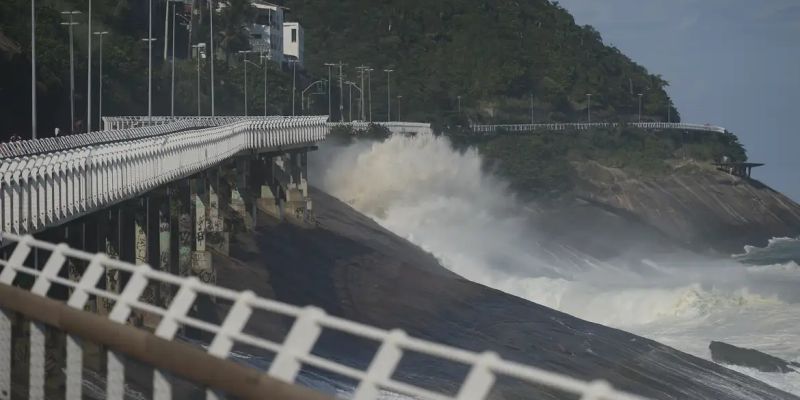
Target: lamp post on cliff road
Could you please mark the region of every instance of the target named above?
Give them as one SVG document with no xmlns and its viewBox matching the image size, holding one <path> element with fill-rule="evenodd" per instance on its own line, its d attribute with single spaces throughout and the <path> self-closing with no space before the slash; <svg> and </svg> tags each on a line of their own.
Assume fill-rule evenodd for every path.
<svg viewBox="0 0 800 400">
<path fill-rule="evenodd" d="M 336 65 L 337 64 L 331 63 L 324 63 L 324 65 L 328 67 L 328 83 L 329 81 L 328 90 L 328 101 L 329 121 L 333 122 L 332 121 L 332 116 L 331 97 L 331 93 L 332 93 L 331 89 L 332 75 L 332 67 Z"/>
<path fill-rule="evenodd" d="M 591 100 L 592 94 L 590 93 L 588 93 L 586 94 L 587 98 L 587 119 L 588 123 L 591 123 Z"/>
<path fill-rule="evenodd" d="M 642 118 L 642 102 L 643 94 L 641 93 L 638 94 L 639 101 L 639 105 L 638 110 L 639 110 L 638 115 L 638 122 L 641 122 Z"/>
<path fill-rule="evenodd" d="M 69 22 L 62 22 L 61 25 L 68 26 L 70 47 L 70 121 L 71 123 L 69 132 L 74 134 L 73 130 L 75 127 L 75 112 L 74 108 L 75 96 L 75 79 L 74 75 L 75 71 L 74 66 L 74 26 L 79 24 L 74 21 L 74 16 L 82 13 L 79 11 L 65 11 L 60 13 L 69 16 Z"/>
<path fill-rule="evenodd" d="M 103 31 L 99 32 L 93 32 L 94 35 L 98 36 L 99 40 L 99 87 L 98 110 L 98 128 L 102 130 L 102 121 L 103 113 L 102 109 L 103 103 L 103 37 L 110 33 L 107 31 Z"/>
<path fill-rule="evenodd" d="M 398 95 L 397 98 L 397 120 L 398 122 L 401 121 L 401 100 L 403 97 L 402 95 Z"/>
<path fill-rule="evenodd" d="M 391 73 L 395 71 L 392 69 L 383 69 L 385 70 L 383 71 L 387 73 L 387 122 L 391 122 L 391 85 L 390 87 L 391 81 Z"/>
</svg>

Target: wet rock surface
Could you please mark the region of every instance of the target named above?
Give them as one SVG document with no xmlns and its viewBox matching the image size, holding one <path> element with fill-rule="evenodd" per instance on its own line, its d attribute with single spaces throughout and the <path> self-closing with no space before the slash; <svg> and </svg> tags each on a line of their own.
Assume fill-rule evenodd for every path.
<svg viewBox="0 0 800 400">
<path fill-rule="evenodd" d="M 588 380 L 606 379 L 619 388 L 655 399 L 798 399 L 793 396 L 714 363 L 691 356 L 655 342 L 622 331 L 591 323 L 466 280 L 443 268 L 433 256 L 381 227 L 345 204 L 318 190 L 312 190 L 317 227 L 303 227 L 261 216 L 256 233 L 237 233 L 231 241 L 231 256 L 213 255 L 220 285 L 239 290 L 250 289 L 263 296 L 298 305 L 316 305 L 331 314 L 388 329 L 400 328 L 414 336 L 476 351 L 492 350 L 505 358 Z M 453 392 L 467 370 L 461 366 L 434 362 L 414 355 L 405 357 L 400 364 L 399 379 Z M 374 353 L 376 346 L 353 338 L 325 332 L 316 352 L 355 366 L 364 367 Z M 495 386 L 491 398 L 514 399 L 544 398 L 574 398 L 560 392 L 501 380 Z M 249 329 L 267 338 L 280 336 L 287 329 L 286 320 L 258 316 Z"/>
</svg>

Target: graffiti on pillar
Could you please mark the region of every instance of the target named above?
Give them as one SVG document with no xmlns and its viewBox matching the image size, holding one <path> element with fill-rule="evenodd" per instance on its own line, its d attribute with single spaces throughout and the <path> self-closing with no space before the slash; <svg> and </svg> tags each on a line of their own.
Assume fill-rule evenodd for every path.
<svg viewBox="0 0 800 400">
<path fill-rule="evenodd" d="M 192 241 L 191 224 L 191 219 L 189 214 L 181 214 L 179 221 L 179 244 L 184 245 L 190 246 Z"/>
<path fill-rule="evenodd" d="M 147 239 L 144 231 L 141 225 L 137 223 L 135 233 L 135 260 L 137 264 L 142 264 L 147 262 Z"/>
<path fill-rule="evenodd" d="M 214 271 L 208 270 L 204 270 L 199 272 L 198 276 L 200 280 L 204 283 L 209 284 L 215 284 L 216 282 L 216 275 Z"/>
</svg>

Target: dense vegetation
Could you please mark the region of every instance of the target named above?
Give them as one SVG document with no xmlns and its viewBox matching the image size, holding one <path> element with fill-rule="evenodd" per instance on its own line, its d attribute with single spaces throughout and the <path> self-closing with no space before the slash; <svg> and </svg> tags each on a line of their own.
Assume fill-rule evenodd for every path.
<svg viewBox="0 0 800 400">
<path fill-rule="evenodd" d="M 78 10 L 84 12 L 74 18 L 80 24 L 75 27 L 76 119 L 85 126 L 87 95 L 87 2 L 83 0 L 38 0 L 36 4 L 37 22 L 37 82 L 39 136 L 50 136 L 56 126 L 66 133 L 69 129 L 69 45 L 67 28 L 59 24 L 67 19 L 59 13 L 63 10 Z M 142 41 L 148 33 L 148 2 L 139 0 L 93 0 L 93 31 L 109 31 L 103 45 L 103 115 L 142 115 L 147 113 L 147 43 Z M 0 139 L 16 134 L 26 138 L 30 133 L 30 0 L 2 0 L 0 4 Z M 232 0 L 233 5 L 221 10 L 214 21 L 219 55 L 215 63 L 216 87 L 216 114 L 221 115 L 242 115 L 244 111 L 244 74 L 242 56 L 236 52 L 247 49 L 248 45 L 244 29 L 249 12 L 247 0 Z M 176 33 L 176 88 L 175 115 L 196 115 L 197 65 L 191 49 L 191 43 L 207 42 L 209 37 L 207 8 L 198 7 L 195 14 L 181 10 Z M 153 0 L 153 35 L 156 39 L 153 50 L 153 114 L 170 115 L 171 63 L 163 58 L 165 4 L 164 0 Z M 291 114 L 291 71 L 269 62 L 268 81 L 268 113 L 273 114 Z M 248 79 L 249 114 L 264 114 L 263 71 L 249 64 Z M 93 129 L 98 127 L 99 85 L 99 39 L 94 36 L 93 51 Z M 201 113 L 210 115 L 210 65 L 208 58 L 201 58 Z M 251 55 L 250 60 L 259 64 L 258 55 Z M 297 112 L 301 112 L 298 93 Z"/>
<path fill-rule="evenodd" d="M 585 119 L 587 104 L 586 93 L 592 93 L 592 111 L 596 120 L 622 120 L 638 113 L 638 93 L 643 93 L 643 112 L 646 119 L 665 120 L 671 102 L 665 92 L 666 82 L 637 65 L 614 48 L 603 44 L 599 34 L 590 26 L 577 26 L 571 16 L 557 4 L 544 0 L 518 2 L 489 0 L 339 0 L 278 0 L 291 9 L 288 20 L 298 20 L 304 25 L 308 73 L 300 77 L 327 76 L 329 70 L 322 63 L 343 60 L 347 79 L 358 80 L 354 67 L 364 64 L 372 66 L 373 115 L 377 121 L 386 117 L 386 68 L 393 67 L 392 114 L 401 106 L 404 119 L 426 120 L 447 125 L 476 121 L 524 122 L 530 119 L 531 97 L 536 121 Z M 147 111 L 147 45 L 140 39 L 147 36 L 147 2 L 134 0 L 94 0 L 94 30 L 108 30 L 104 48 L 104 114 L 141 114 Z M 38 0 L 37 5 L 38 82 L 40 135 L 49 133 L 54 126 L 69 127 L 68 34 L 59 11 L 75 9 L 85 13 L 76 17 L 76 115 L 86 116 L 86 0 Z M 30 109 L 30 1 L 6 0 L 0 3 L 0 128 L 3 134 L 28 132 Z M 237 52 L 248 48 L 246 27 L 252 16 L 248 0 L 219 0 L 224 5 L 215 18 L 216 40 L 220 54 L 217 64 L 217 114 L 243 114 L 243 64 Z M 177 34 L 177 114 L 195 114 L 196 64 L 190 57 L 190 44 L 208 39 L 208 0 L 194 0 L 196 13 L 184 12 Z M 154 14 L 154 113 L 169 114 L 170 64 L 162 59 L 165 0 L 153 0 Z M 269 112 L 290 113 L 289 75 L 273 63 L 269 91 Z M 263 110 L 262 73 L 254 70 L 248 83 L 251 110 Z M 209 113 L 208 62 L 202 61 L 202 113 Z M 97 43 L 95 39 L 94 88 L 98 88 Z M 327 113 L 327 102 L 319 100 L 313 112 Z M 461 95 L 461 114 L 456 110 Z M 680 118 L 673 108 L 673 120 Z"/>
<path fill-rule="evenodd" d="M 576 25 L 571 15 L 557 4 L 546 0 L 506 1 L 490 0 L 287 0 L 286 4 L 305 26 L 307 65 L 317 75 L 328 75 L 324 62 L 348 62 L 348 70 L 363 64 L 373 66 L 373 94 L 377 115 L 386 118 L 386 75 L 382 70 L 390 66 L 396 70 L 392 75 L 392 97 L 402 95 L 402 114 L 411 119 L 453 124 L 465 120 L 515 122 L 529 122 L 531 95 L 534 101 L 534 120 L 585 121 L 588 103 L 586 93 L 592 93 L 592 112 L 596 120 L 613 120 L 626 119 L 638 114 L 638 94 L 643 93 L 643 113 L 646 119 L 666 120 L 671 102 L 665 91 L 667 82 L 636 64 L 615 48 L 604 45 L 598 32 L 593 27 Z M 673 121 L 679 120 L 678 113 L 672 109 Z M 463 113 L 457 113 L 459 95 Z M 354 79 L 356 73 L 350 72 L 347 78 Z"/>
</svg>

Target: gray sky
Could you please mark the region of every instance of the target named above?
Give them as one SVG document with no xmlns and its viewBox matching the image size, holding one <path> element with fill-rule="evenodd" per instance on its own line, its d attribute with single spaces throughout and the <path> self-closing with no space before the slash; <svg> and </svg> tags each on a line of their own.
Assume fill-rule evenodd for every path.
<svg viewBox="0 0 800 400">
<path fill-rule="evenodd" d="M 669 92 L 685 122 L 710 123 L 723 126 L 737 134 L 746 147 L 751 161 L 768 163 L 753 173 L 755 177 L 800 202 L 800 39 L 800 0 L 560 0 L 560 4 L 573 14 L 578 24 L 594 26 L 603 36 L 605 43 L 613 45 L 653 73 L 662 75 L 670 84 Z"/>
</svg>

